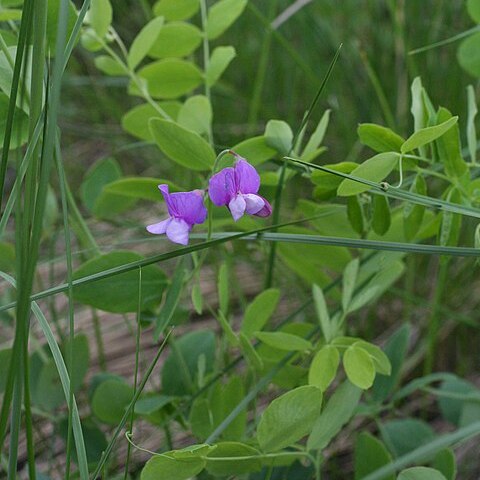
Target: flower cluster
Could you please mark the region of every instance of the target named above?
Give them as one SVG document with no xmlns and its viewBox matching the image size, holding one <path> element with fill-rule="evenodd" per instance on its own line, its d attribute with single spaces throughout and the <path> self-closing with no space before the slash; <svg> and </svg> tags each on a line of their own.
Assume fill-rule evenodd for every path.
<svg viewBox="0 0 480 480">
<path fill-rule="evenodd" d="M 210 178 L 208 193 L 213 204 L 217 206 L 227 206 L 235 221 L 239 220 L 245 213 L 262 217 L 270 216 L 272 210 L 271 206 L 265 198 L 257 194 L 260 187 L 260 178 L 255 168 L 244 159 L 238 156 L 234 167 L 225 168 Z M 166 202 L 169 217 L 161 222 L 147 226 L 147 231 L 153 234 L 165 234 L 172 242 L 187 245 L 190 231 L 195 224 L 201 224 L 207 219 L 207 212 L 203 199 L 203 191 L 199 190 L 184 192 L 169 193 L 168 185 L 162 184 L 159 188 Z"/>
</svg>

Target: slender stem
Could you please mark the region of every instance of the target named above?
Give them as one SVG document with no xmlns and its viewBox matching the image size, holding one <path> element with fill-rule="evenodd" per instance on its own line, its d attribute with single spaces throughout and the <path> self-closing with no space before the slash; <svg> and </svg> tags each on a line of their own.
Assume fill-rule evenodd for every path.
<svg viewBox="0 0 480 480">
<path fill-rule="evenodd" d="M 211 106 L 211 92 L 207 77 L 207 73 L 209 66 L 210 58 L 210 54 L 208 37 L 207 32 L 208 28 L 207 9 L 206 0 L 200 0 L 201 15 L 203 35 L 203 66 L 205 78 L 205 94 Z M 210 144 L 213 145 L 213 134 L 212 130 L 211 125 L 209 125 L 208 134 Z"/>
<path fill-rule="evenodd" d="M 435 288 L 431 311 L 428 321 L 428 329 L 427 338 L 428 344 L 424 367 L 424 375 L 428 375 L 432 372 L 435 361 L 436 348 L 439 328 L 439 316 L 441 304 L 441 300 L 444 294 L 448 276 L 448 267 L 449 265 L 448 258 L 441 258 L 437 282 Z"/>
<path fill-rule="evenodd" d="M 140 319 L 142 299 L 142 269 L 140 266 L 139 270 L 138 291 L 138 297 L 136 317 L 137 327 L 136 331 L 135 354 L 134 388 L 133 393 L 135 398 L 138 382 L 139 360 L 140 343 L 141 325 L 141 319 Z M 127 448 L 127 453 L 124 471 L 124 480 L 127 480 L 131 453 L 131 444 L 129 441 Z M 135 404 L 133 404 L 130 420 L 129 431 L 133 433 L 134 416 Z"/>
<path fill-rule="evenodd" d="M 95 338 L 97 346 L 98 356 L 99 365 L 102 371 L 107 371 L 107 366 L 104 346 L 102 333 L 99 319 L 98 314 L 96 309 L 92 309 L 92 317 L 94 326 L 94 330 Z"/>
</svg>

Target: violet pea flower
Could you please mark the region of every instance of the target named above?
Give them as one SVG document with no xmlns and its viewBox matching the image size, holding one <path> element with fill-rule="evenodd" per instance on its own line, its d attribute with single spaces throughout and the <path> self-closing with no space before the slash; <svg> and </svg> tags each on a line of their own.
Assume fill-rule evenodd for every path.
<svg viewBox="0 0 480 480">
<path fill-rule="evenodd" d="M 189 240 L 189 233 L 194 224 L 200 224 L 204 222 L 207 216 L 207 210 L 204 205 L 203 198 L 201 190 L 195 190 L 187 192 L 183 192 L 169 193 L 169 186 L 161 183 L 158 187 L 164 197 L 170 217 L 158 223 L 150 225 L 146 227 L 147 231 L 153 234 L 165 234 L 172 242 L 184 245 L 187 245 Z"/>
<path fill-rule="evenodd" d="M 245 213 L 262 217 L 266 217 L 270 215 L 272 210 L 271 206 L 267 200 L 257 194 L 260 186 L 260 178 L 254 167 L 241 157 L 237 157 L 238 159 L 234 166 L 225 168 L 210 178 L 209 185 L 209 195 L 213 204 L 217 206 L 227 206 L 231 213 L 234 220 L 239 220 Z"/>
</svg>

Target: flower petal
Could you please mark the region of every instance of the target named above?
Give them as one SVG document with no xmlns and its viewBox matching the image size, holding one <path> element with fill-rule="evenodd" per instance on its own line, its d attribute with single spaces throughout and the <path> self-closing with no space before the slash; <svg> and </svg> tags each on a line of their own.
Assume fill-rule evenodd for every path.
<svg viewBox="0 0 480 480">
<path fill-rule="evenodd" d="M 270 216 L 272 212 L 272 208 L 270 204 L 264 197 L 259 197 L 262 198 L 264 202 L 264 206 L 257 212 L 254 215 L 261 217 L 266 217 Z"/>
<path fill-rule="evenodd" d="M 156 234 L 164 234 L 166 231 L 168 226 L 172 219 L 170 218 L 167 219 L 155 224 L 149 225 L 146 228 L 149 233 Z"/>
<path fill-rule="evenodd" d="M 237 192 L 244 194 L 255 194 L 258 192 L 260 185 L 260 179 L 259 175 L 254 167 L 245 160 L 241 158 L 236 163 L 234 168 L 235 172 L 235 181 Z"/>
<path fill-rule="evenodd" d="M 219 173 L 212 176 L 209 181 L 209 196 L 214 205 L 219 206 L 228 205 L 237 192 L 237 189 L 235 183 L 235 175 L 233 167 L 223 168 Z"/>
<path fill-rule="evenodd" d="M 166 232 L 167 237 L 173 242 L 178 244 L 187 245 L 189 240 L 189 231 L 191 230 L 191 226 L 185 221 L 181 219 L 177 218 L 173 218 L 167 227 Z"/>
<path fill-rule="evenodd" d="M 250 214 L 251 215 L 257 214 L 265 205 L 265 200 L 261 197 L 255 194 L 244 194 L 243 197 L 246 203 L 246 213 Z"/>
<path fill-rule="evenodd" d="M 190 225 L 203 223 L 205 221 L 207 214 L 207 210 L 204 205 L 202 192 L 198 190 L 188 192 L 179 192 L 170 194 L 170 201 L 176 213 L 174 217 L 182 219 Z"/>
<path fill-rule="evenodd" d="M 237 195 L 229 202 L 228 206 L 234 220 L 236 221 L 241 218 L 244 214 L 246 209 L 246 202 L 242 195 Z"/>
<path fill-rule="evenodd" d="M 177 213 L 171 200 L 171 195 L 169 192 L 169 186 L 166 184 L 159 184 L 158 187 L 163 196 L 167 206 L 168 212 L 172 217 L 177 215 Z"/>
</svg>

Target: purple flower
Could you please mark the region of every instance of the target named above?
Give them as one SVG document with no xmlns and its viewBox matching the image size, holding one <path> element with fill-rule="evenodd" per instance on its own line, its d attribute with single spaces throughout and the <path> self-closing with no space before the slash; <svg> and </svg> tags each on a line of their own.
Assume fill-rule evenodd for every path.
<svg viewBox="0 0 480 480">
<path fill-rule="evenodd" d="M 219 206 L 228 206 L 234 220 L 236 221 L 242 217 L 245 213 L 262 217 L 266 217 L 270 215 L 272 210 L 271 206 L 267 200 L 257 194 L 260 186 L 260 178 L 254 167 L 241 157 L 237 157 L 238 159 L 234 167 L 225 168 L 210 178 L 209 185 L 209 196 L 214 205 Z"/>
<path fill-rule="evenodd" d="M 167 184 L 163 184 L 158 186 L 165 200 L 170 217 L 158 223 L 150 225 L 146 227 L 147 231 L 153 234 L 165 234 L 172 242 L 187 245 L 189 240 L 189 233 L 194 224 L 200 224 L 204 222 L 207 216 L 207 210 L 204 205 L 201 189 L 188 192 L 169 193 L 169 188 Z"/>
</svg>

